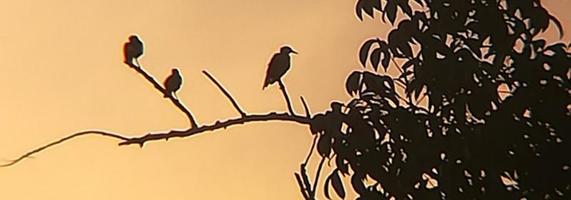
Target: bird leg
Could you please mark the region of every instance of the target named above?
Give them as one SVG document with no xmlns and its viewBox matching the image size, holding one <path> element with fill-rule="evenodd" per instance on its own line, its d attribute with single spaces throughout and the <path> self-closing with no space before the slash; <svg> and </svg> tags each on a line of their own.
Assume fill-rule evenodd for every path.
<svg viewBox="0 0 571 200">
<path fill-rule="evenodd" d="M 140 67 L 140 65 L 138 61 L 139 60 L 135 58 L 134 60 L 136 64 L 135 66 L 134 64 L 132 65 L 138 68 Z"/>
</svg>

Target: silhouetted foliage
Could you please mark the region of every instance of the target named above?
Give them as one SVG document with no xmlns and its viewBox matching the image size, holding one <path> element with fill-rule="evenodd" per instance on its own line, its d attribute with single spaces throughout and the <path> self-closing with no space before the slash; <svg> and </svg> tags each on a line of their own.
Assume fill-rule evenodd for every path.
<svg viewBox="0 0 571 200">
<path fill-rule="evenodd" d="M 329 186 L 343 199 L 346 191 L 339 176 L 351 176 L 351 186 L 361 199 L 490 199 L 570 199 L 571 181 L 570 165 L 571 103 L 570 83 L 571 54 L 564 43 L 549 44 L 539 36 L 553 22 L 563 35 L 560 22 L 542 6 L 539 0 L 476 1 L 460 0 L 430 0 L 400 1 L 358 0 L 356 7 L 356 16 L 362 21 L 364 13 L 374 19 L 376 10 L 381 13 L 381 19 L 396 25 L 385 39 L 370 39 L 363 44 L 359 53 L 360 62 L 365 68 L 369 67 L 375 71 L 356 71 L 349 75 L 346 82 L 346 91 L 353 99 L 347 103 L 332 102 L 331 110 L 312 118 L 311 131 L 319 136 L 317 150 L 321 156 L 335 162 L 335 168 L 325 181 L 325 196 L 329 198 Z M 386 72 L 390 66 L 397 67 L 401 74 L 396 77 L 377 73 L 380 65 Z M 400 97 L 394 85 L 401 85 L 407 97 Z M 426 97 L 427 105 L 417 104 Z"/>
</svg>

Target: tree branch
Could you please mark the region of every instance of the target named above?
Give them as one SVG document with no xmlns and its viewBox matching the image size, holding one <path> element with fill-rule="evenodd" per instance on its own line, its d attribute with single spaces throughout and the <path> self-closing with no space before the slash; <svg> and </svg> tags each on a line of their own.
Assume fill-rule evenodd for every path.
<svg viewBox="0 0 571 200">
<path fill-rule="evenodd" d="M 295 115 L 289 115 L 286 113 L 273 113 L 263 114 L 246 115 L 242 117 L 231 119 L 224 121 L 217 121 L 213 124 L 196 127 L 186 130 L 179 131 L 175 130 L 165 133 L 159 133 L 149 134 L 139 137 L 129 138 L 119 144 L 120 145 L 125 145 L 138 144 L 142 147 L 145 142 L 164 139 L 167 140 L 171 138 L 178 137 L 186 137 L 202 133 L 208 131 L 212 131 L 223 128 L 227 128 L 234 125 L 243 124 L 250 122 L 265 121 L 287 121 L 296 122 L 300 124 L 310 125 L 310 120 L 304 117 Z"/>
<path fill-rule="evenodd" d="M 239 112 L 242 117 L 246 116 L 246 113 L 243 111 L 235 100 L 219 82 L 205 70 L 201 71 L 213 82 L 231 102 L 235 109 Z"/>
<path fill-rule="evenodd" d="M 198 126 L 192 114 L 179 100 L 175 98 L 171 95 L 166 93 L 166 90 L 150 75 L 142 69 L 142 67 L 130 64 L 128 64 L 130 67 L 134 69 L 140 74 L 148 81 L 158 90 L 163 94 L 167 94 L 167 96 L 176 107 L 177 107 L 186 115 L 190 122 L 191 127 L 193 128 Z"/>
<path fill-rule="evenodd" d="M 269 114 L 247 115 L 239 118 L 231 119 L 224 121 L 218 121 L 211 125 L 204 125 L 199 127 L 195 127 L 181 131 L 174 130 L 164 133 L 152 133 L 138 137 L 127 137 L 114 133 L 102 131 L 93 131 L 93 130 L 78 132 L 48 144 L 35 149 L 26 153 L 14 160 L 0 166 L 1 167 L 6 167 L 11 166 L 44 150 L 51 147 L 64 142 L 80 136 L 92 134 L 115 138 L 121 140 L 119 144 L 120 146 L 125 145 L 138 144 L 141 148 L 145 142 L 150 141 L 165 139 L 167 140 L 173 137 L 187 137 L 208 131 L 212 131 L 223 128 L 225 129 L 231 126 L 245 123 L 261 121 L 288 121 L 308 125 L 310 124 L 310 120 L 302 116 L 293 116 L 286 113 L 267 113 Z"/>
<path fill-rule="evenodd" d="M 278 83 L 281 91 L 286 101 L 288 110 L 291 115 L 295 115 L 295 114 L 292 108 L 291 102 L 287 93 L 287 91 L 284 84 L 283 83 L 281 79 L 277 81 L 279 82 Z"/>
<path fill-rule="evenodd" d="M 78 132 L 50 143 L 46 145 L 40 147 L 26 153 L 16 159 L 12 160 L 5 164 L 1 165 L 0 166 L 1 167 L 6 167 L 11 166 L 21 161 L 26 158 L 31 157 L 31 156 L 40 152 L 48 148 L 59 144 L 77 137 L 85 135 L 94 134 L 110 137 L 115 138 L 121 140 L 128 140 L 129 138 L 113 133 L 106 132 L 102 131 L 81 131 L 83 132 Z"/>
</svg>

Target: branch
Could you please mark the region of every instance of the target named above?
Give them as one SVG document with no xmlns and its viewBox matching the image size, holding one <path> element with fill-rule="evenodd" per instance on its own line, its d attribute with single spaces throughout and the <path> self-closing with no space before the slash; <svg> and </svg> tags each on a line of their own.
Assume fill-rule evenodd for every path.
<svg viewBox="0 0 571 200">
<path fill-rule="evenodd" d="M 125 145 L 138 144 L 141 146 L 143 146 L 145 142 L 164 139 L 167 140 L 171 138 L 178 137 L 186 137 L 191 136 L 202 133 L 208 131 L 213 131 L 218 129 L 227 128 L 234 125 L 243 124 L 250 122 L 269 121 L 287 121 L 296 122 L 300 124 L 310 125 L 310 120 L 304 117 L 295 115 L 290 115 L 286 113 L 279 113 L 271 112 L 273 113 L 263 114 L 246 115 L 238 118 L 230 119 L 223 121 L 217 121 L 213 124 L 196 127 L 186 130 L 179 131 L 175 130 L 165 133 L 159 133 L 149 134 L 139 137 L 129 138 L 119 144 L 120 145 Z"/>
<path fill-rule="evenodd" d="M 293 116 L 286 113 L 267 113 L 269 114 L 247 115 L 239 118 L 231 119 L 224 121 L 218 121 L 211 125 L 204 125 L 199 127 L 195 127 L 182 131 L 172 130 L 166 133 L 152 133 L 138 137 L 127 137 L 114 133 L 102 131 L 86 131 L 78 132 L 48 144 L 35 149 L 24 154 L 16 159 L 11 161 L 6 164 L 0 165 L 0 167 L 6 167 L 11 166 L 44 150 L 51 147 L 64 142 L 83 135 L 95 134 L 115 138 L 121 140 L 119 144 L 120 146 L 124 145 L 139 144 L 141 148 L 145 142 L 149 141 L 165 139 L 167 140 L 173 137 L 187 137 L 208 131 L 212 131 L 223 128 L 227 128 L 234 125 L 243 124 L 250 122 L 263 121 L 289 121 L 307 125 L 310 125 L 310 120 L 301 116 Z"/>
<path fill-rule="evenodd" d="M 205 70 L 201 71 L 216 85 L 231 102 L 235 109 L 239 112 L 242 117 L 246 116 L 246 113 L 240 108 L 238 104 L 235 100 L 219 82 Z"/>
<path fill-rule="evenodd" d="M 50 143 L 46 145 L 40 147 L 26 153 L 14 160 L 12 160 L 5 164 L 1 165 L 0 166 L 1 167 L 6 167 L 11 166 L 21 161 L 26 158 L 31 157 L 31 156 L 40 152 L 48 148 L 59 144 L 74 138 L 85 135 L 94 134 L 110 137 L 115 138 L 121 140 L 128 140 L 129 138 L 113 133 L 106 132 L 102 131 L 81 131 L 83 132 L 78 132 Z"/>
<path fill-rule="evenodd" d="M 155 88 L 161 92 L 161 94 L 166 94 L 166 91 L 155 79 L 142 69 L 143 68 L 132 64 L 128 65 L 134 69 L 153 85 Z M 189 110 L 177 99 L 172 96 L 172 95 L 168 94 L 167 96 L 175 106 L 179 108 L 186 115 L 190 122 L 192 128 L 197 127 L 197 124 L 193 116 Z"/>
<path fill-rule="evenodd" d="M 291 102 L 289 98 L 289 94 L 288 96 L 285 86 L 282 81 L 281 79 L 279 81 L 278 79 L 278 83 L 281 91 L 282 91 L 282 95 L 283 94 L 287 104 L 288 110 L 291 115 L 295 115 L 295 114 L 292 108 Z"/>
</svg>

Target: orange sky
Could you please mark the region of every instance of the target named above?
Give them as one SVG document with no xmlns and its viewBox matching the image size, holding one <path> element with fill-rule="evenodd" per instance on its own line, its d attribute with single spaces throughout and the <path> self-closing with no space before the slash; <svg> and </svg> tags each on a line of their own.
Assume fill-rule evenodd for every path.
<svg viewBox="0 0 571 200">
<path fill-rule="evenodd" d="M 0 85 L 2 89 L 0 107 L 0 159 L 11 159 L 26 151 L 77 131 L 92 129 L 101 129 L 132 136 L 175 128 L 186 128 L 187 119 L 145 80 L 122 63 L 121 49 L 129 34 L 137 32 L 145 43 L 146 51 L 141 61 L 146 70 L 162 81 L 170 72 L 170 68 L 177 67 L 182 71 L 184 85 L 178 94 L 202 124 L 238 115 L 226 99 L 211 82 L 202 75 L 201 70 L 207 69 L 229 90 L 247 112 L 256 113 L 287 110 L 276 85 L 261 91 L 268 58 L 283 44 L 289 44 L 301 53 L 293 57 L 293 67 L 284 78 L 296 110 L 303 111 L 297 96 L 304 95 L 313 112 L 324 111 L 332 100 L 348 100 L 343 83 L 351 70 L 361 69 L 357 59 L 358 48 L 366 38 L 385 34 L 389 27 L 378 20 L 358 21 L 354 15 L 354 0 L 231 1 L 215 0 L 128 0 L 38 1 L 21 0 L 0 7 Z M 12 167 L 0 169 L 0 199 L 139 199 L 301 199 L 293 174 L 304 158 L 312 140 L 307 127 L 291 123 L 271 122 L 249 124 L 199 135 L 195 137 L 148 143 L 142 150 L 136 146 L 118 147 L 116 140 L 94 136 L 79 138 L 43 152 Z M 543 1 L 566 25 L 571 18 L 569 0 Z M 571 31 L 568 27 L 564 41 L 569 41 Z"/>
</svg>

